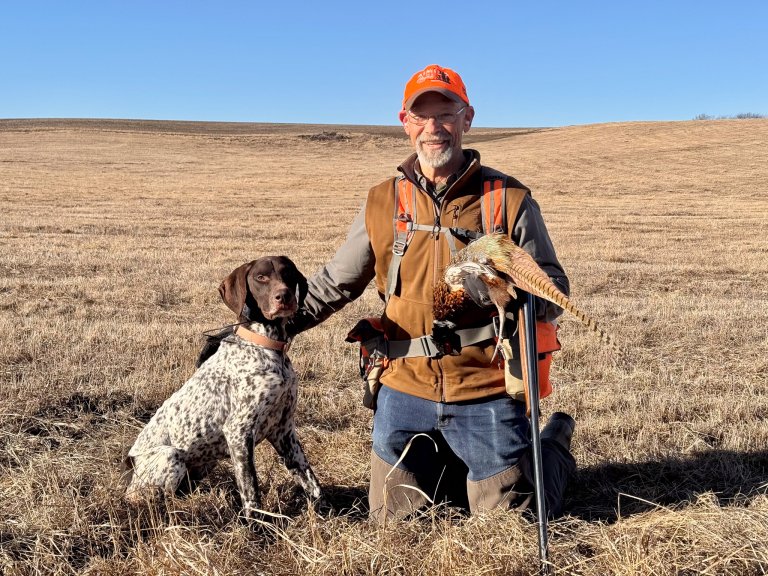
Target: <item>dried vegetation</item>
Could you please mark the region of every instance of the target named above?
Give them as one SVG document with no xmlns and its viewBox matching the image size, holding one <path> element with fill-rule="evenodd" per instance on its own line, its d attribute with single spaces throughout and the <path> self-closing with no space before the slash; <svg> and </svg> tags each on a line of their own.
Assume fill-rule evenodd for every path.
<svg viewBox="0 0 768 576">
<path fill-rule="evenodd" d="M 267 445 L 256 451 L 267 507 L 285 517 L 253 530 L 237 518 L 238 503 L 229 465 L 225 462 L 191 492 L 156 507 L 127 508 L 121 500 L 120 463 L 124 450 L 160 403 L 191 374 L 203 332 L 232 320 L 216 291 L 220 279 L 244 261 L 269 253 L 287 253 L 308 273 L 318 268 L 338 246 L 368 187 L 389 175 L 410 150 L 395 128 L 228 125 L 111 121 L 0 121 L 0 571 L 6 574 L 531 574 L 537 563 L 536 528 L 528 519 L 500 512 L 468 519 L 438 508 L 420 520 L 377 528 L 366 521 L 365 496 L 370 422 L 356 374 L 356 351 L 342 339 L 357 318 L 380 310 L 373 292 L 297 340 L 292 355 L 303 382 L 297 424 L 307 452 L 337 511 L 324 518 L 309 510 Z M 573 447 L 580 469 L 567 497 L 566 516 L 551 524 L 551 557 L 558 574 L 765 574 L 768 570 L 768 279 L 768 120 L 596 125 L 537 131 L 472 130 L 472 141 L 488 164 L 513 174 L 534 189 L 572 283 L 573 300 L 605 325 L 630 354 L 619 362 L 574 320 L 565 318 L 561 335 L 564 346 L 555 363 L 556 393 L 543 403 L 544 413 L 565 409 L 579 421 Z M 341 137 L 301 138 L 330 128 Z"/>
</svg>

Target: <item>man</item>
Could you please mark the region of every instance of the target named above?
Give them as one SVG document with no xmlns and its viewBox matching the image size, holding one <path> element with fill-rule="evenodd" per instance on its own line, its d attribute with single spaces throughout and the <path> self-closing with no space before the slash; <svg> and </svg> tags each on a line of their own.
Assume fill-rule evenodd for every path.
<svg viewBox="0 0 768 576">
<path fill-rule="evenodd" d="M 374 419 L 369 498 L 371 515 L 377 520 L 408 515 L 433 499 L 448 498 L 452 503 L 468 506 L 472 512 L 497 507 L 526 508 L 532 500 L 529 428 L 525 404 L 505 394 L 504 371 L 493 358 L 495 346 L 494 333 L 481 332 L 493 323 L 494 308 L 472 303 L 457 322 L 457 329 L 470 328 L 486 335 L 478 342 L 463 343 L 459 353 L 433 352 L 394 354 L 381 377 Z M 452 250 L 461 249 L 482 226 L 481 197 L 485 173 L 501 174 L 481 166 L 479 152 L 462 149 L 462 135 L 470 130 L 474 116 L 463 81 L 455 71 L 432 64 L 414 75 L 406 86 L 399 118 L 416 152 L 399 167 L 404 183 L 412 183 L 414 204 L 406 215 L 400 212 L 397 178 L 391 178 L 372 188 L 344 243 L 330 262 L 309 280 L 309 292 L 293 324 L 296 332 L 312 327 L 360 295 L 372 279 L 386 304 L 381 320 L 388 341 L 422 342 L 433 330 L 433 291 L 435 282 L 449 261 Z M 537 205 L 525 187 L 511 177 L 504 177 L 508 187 L 516 189 L 519 207 L 506 203 L 508 232 L 516 243 L 527 250 L 563 291 L 568 293 L 568 280 L 560 266 Z M 576 466 L 569 450 L 574 423 L 570 417 L 558 412 L 542 432 L 548 508 L 553 515 L 559 512 L 567 478 Z M 397 243 L 393 218 L 415 225 L 405 242 Z M 562 311 L 549 303 L 536 310 L 542 319 L 553 320 Z M 483 293 L 477 286 L 466 286 L 474 301 L 483 303 Z M 456 478 L 462 479 L 457 492 Z"/>
</svg>

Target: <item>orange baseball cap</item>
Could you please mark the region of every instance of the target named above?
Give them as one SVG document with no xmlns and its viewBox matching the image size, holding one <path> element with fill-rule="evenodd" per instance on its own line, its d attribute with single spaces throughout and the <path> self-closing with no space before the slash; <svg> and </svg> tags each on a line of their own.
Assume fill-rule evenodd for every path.
<svg viewBox="0 0 768 576">
<path fill-rule="evenodd" d="M 466 88 L 459 74 L 448 68 L 444 68 L 433 64 L 414 74 L 405 87 L 403 103 L 403 109 L 406 110 L 410 108 L 418 96 L 426 92 L 434 91 L 463 104 L 469 105 Z"/>
</svg>

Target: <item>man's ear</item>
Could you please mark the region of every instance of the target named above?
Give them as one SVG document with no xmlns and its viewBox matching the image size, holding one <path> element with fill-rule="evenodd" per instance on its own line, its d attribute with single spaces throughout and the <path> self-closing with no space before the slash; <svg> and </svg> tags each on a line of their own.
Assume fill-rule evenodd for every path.
<svg viewBox="0 0 768 576">
<path fill-rule="evenodd" d="M 400 121 L 403 126 L 405 133 L 409 135 L 409 125 L 407 121 L 407 111 L 405 110 L 401 110 L 398 116 Z"/>
<path fill-rule="evenodd" d="M 470 129 L 474 116 L 475 112 L 473 106 L 468 106 L 466 110 L 464 115 L 463 132 L 467 133 Z"/>
</svg>

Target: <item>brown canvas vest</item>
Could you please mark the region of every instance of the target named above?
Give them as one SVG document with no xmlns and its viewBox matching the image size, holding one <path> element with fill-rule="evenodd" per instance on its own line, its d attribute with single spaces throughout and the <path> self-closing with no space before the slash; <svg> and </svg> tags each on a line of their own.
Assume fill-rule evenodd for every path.
<svg viewBox="0 0 768 576">
<path fill-rule="evenodd" d="M 366 226 L 376 258 L 376 287 L 387 303 L 381 322 L 388 341 L 416 341 L 432 333 L 434 285 L 455 251 L 460 250 L 470 241 L 488 231 L 507 231 L 507 214 L 514 222 L 528 190 L 517 181 L 498 172 L 480 167 L 476 161 L 446 192 L 439 207 L 432 198 L 404 176 L 388 180 L 371 190 L 366 209 Z M 382 383 L 396 390 L 435 401 L 452 402 L 505 394 L 504 362 L 498 358 L 490 365 L 497 341 L 492 336 L 488 340 L 462 347 L 460 354 L 432 357 L 427 350 L 424 355 L 391 358 L 381 377 Z M 460 329 L 474 329 L 489 325 L 493 311 L 473 307 L 456 320 Z M 511 372 L 522 379 L 519 357 L 510 361 Z"/>
</svg>

